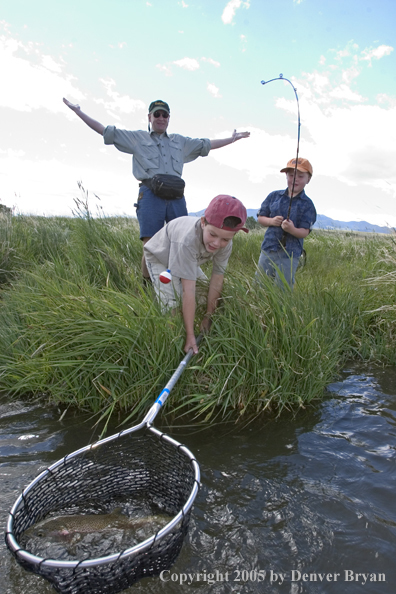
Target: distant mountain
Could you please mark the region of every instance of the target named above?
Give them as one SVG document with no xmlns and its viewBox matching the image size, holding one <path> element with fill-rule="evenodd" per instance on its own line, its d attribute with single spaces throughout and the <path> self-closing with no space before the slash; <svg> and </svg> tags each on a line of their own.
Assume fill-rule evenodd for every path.
<svg viewBox="0 0 396 594">
<path fill-rule="evenodd" d="M 346 222 L 342 221 L 334 220 L 324 215 L 318 215 L 317 220 L 313 228 L 324 229 L 338 229 L 356 231 L 364 232 L 383 233 L 388 234 L 394 232 L 394 229 L 390 227 L 380 226 L 364 221 L 352 221 Z"/>
<path fill-rule="evenodd" d="M 323 229 L 346 230 L 362 232 L 382 233 L 386 234 L 393 233 L 395 229 L 388 227 L 383 227 L 364 221 L 351 221 L 349 222 L 334 220 L 324 215 L 317 215 L 317 220 L 313 228 L 316 229 Z M 257 220 L 257 209 L 247 209 L 248 216 L 251 216 Z M 195 216 L 199 217 L 204 215 L 204 210 L 194 213 L 189 213 L 190 216 Z"/>
</svg>

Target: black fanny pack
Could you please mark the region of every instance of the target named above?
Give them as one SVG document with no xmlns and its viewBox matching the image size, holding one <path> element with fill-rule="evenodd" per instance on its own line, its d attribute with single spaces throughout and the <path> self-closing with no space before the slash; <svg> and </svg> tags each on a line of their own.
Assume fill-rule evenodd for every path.
<svg viewBox="0 0 396 594">
<path fill-rule="evenodd" d="M 149 179 L 141 181 L 145 185 L 157 196 L 164 199 L 181 199 L 184 195 L 185 181 L 178 176 L 166 174 L 157 174 Z"/>
</svg>

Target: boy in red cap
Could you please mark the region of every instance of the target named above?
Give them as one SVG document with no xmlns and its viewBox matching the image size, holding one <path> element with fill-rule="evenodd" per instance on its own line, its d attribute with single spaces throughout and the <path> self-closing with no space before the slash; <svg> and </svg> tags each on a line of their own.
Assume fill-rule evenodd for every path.
<svg viewBox="0 0 396 594">
<path fill-rule="evenodd" d="M 288 284 L 292 289 L 299 259 L 303 250 L 303 240 L 309 233 L 316 220 L 316 212 L 313 202 L 305 193 L 304 188 L 310 182 L 313 172 L 312 166 L 307 159 L 298 158 L 297 163 L 295 158 L 287 162 L 287 166 L 280 171 L 286 173 L 287 186 L 286 190 L 275 191 L 269 194 L 262 204 L 257 215 L 259 224 L 267 228 L 261 248 L 261 252 L 258 264 L 259 269 L 269 276 L 275 279 L 277 285 L 283 287 L 283 281 L 280 277 L 278 270 L 282 273 Z M 259 277 L 259 270 L 255 276 Z"/>
<path fill-rule="evenodd" d="M 170 122 L 170 108 L 167 102 L 160 100 L 152 101 L 149 106 L 148 115 L 148 131 L 138 130 L 125 130 L 112 126 L 105 126 L 82 111 L 79 105 L 73 104 L 64 97 L 63 102 L 87 125 L 102 136 L 106 145 L 113 145 L 122 152 L 133 155 L 132 164 L 133 175 L 139 182 L 138 202 L 134 204 L 140 229 L 140 235 L 143 245 L 161 229 L 164 224 L 180 216 L 188 216 L 186 201 L 180 183 L 184 164 L 191 162 L 198 158 L 207 156 L 211 150 L 218 149 L 250 136 L 249 132 L 239 132 L 235 129 L 230 137 L 221 139 L 195 138 L 186 137 L 179 134 L 168 134 L 167 130 Z M 157 174 L 166 175 L 170 184 L 175 183 L 171 178 L 176 178 L 176 188 L 169 187 L 166 196 L 160 194 L 154 181 Z M 142 262 L 142 272 L 145 285 L 149 277 L 143 255 Z"/>
<path fill-rule="evenodd" d="M 194 330 L 196 299 L 196 280 L 207 278 L 199 266 L 212 259 L 213 265 L 207 300 L 207 310 L 201 325 L 201 331 L 209 331 L 210 319 L 216 307 L 222 291 L 224 274 L 232 249 L 232 239 L 239 230 L 248 231 L 245 225 L 247 214 L 246 208 L 238 199 L 227 195 L 219 195 L 212 200 L 207 208 L 203 217 L 179 217 L 169 222 L 144 245 L 144 253 L 148 270 L 158 298 L 164 311 L 175 308 L 181 300 L 182 311 L 186 333 L 185 352 L 192 348 L 194 353 L 198 352 Z M 159 277 L 165 268 L 171 271 L 171 283 L 162 284 Z"/>
</svg>

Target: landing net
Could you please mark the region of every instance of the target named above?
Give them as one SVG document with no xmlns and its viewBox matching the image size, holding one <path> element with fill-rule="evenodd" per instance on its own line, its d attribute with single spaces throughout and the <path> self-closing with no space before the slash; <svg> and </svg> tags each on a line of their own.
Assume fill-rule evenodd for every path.
<svg viewBox="0 0 396 594">
<path fill-rule="evenodd" d="M 151 424 L 192 355 L 191 350 L 183 360 L 141 424 L 104 439 L 70 454 L 43 471 L 21 494 L 10 511 L 7 523 L 5 538 L 7 546 L 18 562 L 26 569 L 40 575 L 51 582 L 56 591 L 63 594 L 114 594 L 127 588 L 144 577 L 158 576 L 162 571 L 170 568 L 178 556 L 188 529 L 192 505 L 199 489 L 200 473 L 199 466 L 192 453 L 183 445 L 155 428 Z M 50 559 L 34 555 L 22 546 L 24 532 L 53 512 L 95 500 L 98 504 L 123 498 L 130 500 L 143 500 L 170 517 L 169 522 L 156 533 L 131 547 L 100 558 L 78 558 L 71 560 Z"/>
</svg>

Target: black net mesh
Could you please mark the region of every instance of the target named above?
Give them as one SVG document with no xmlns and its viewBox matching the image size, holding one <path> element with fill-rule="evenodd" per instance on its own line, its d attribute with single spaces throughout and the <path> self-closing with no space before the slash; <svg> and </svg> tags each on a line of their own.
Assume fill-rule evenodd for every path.
<svg viewBox="0 0 396 594">
<path fill-rule="evenodd" d="M 20 564 L 27 569 L 41 575 L 52 583 L 56 591 L 66 594 L 115 593 L 127 588 L 143 577 L 159 575 L 162 570 L 169 569 L 177 557 L 188 529 L 191 506 L 197 491 L 198 465 L 187 448 L 152 427 L 145 426 L 136 431 L 131 430 L 74 453 L 48 469 L 25 490 L 19 503 L 12 512 L 12 530 L 6 534 L 6 543 Z M 144 499 L 155 505 L 171 516 L 170 520 L 183 510 L 180 521 L 144 548 L 134 547 L 126 551 L 116 551 L 103 562 L 93 559 L 76 560 L 72 562 L 42 560 L 38 562 L 25 553 L 22 547 L 14 547 L 9 535 L 18 543 L 23 532 L 52 512 L 89 500 L 104 502 L 121 497 Z"/>
</svg>

